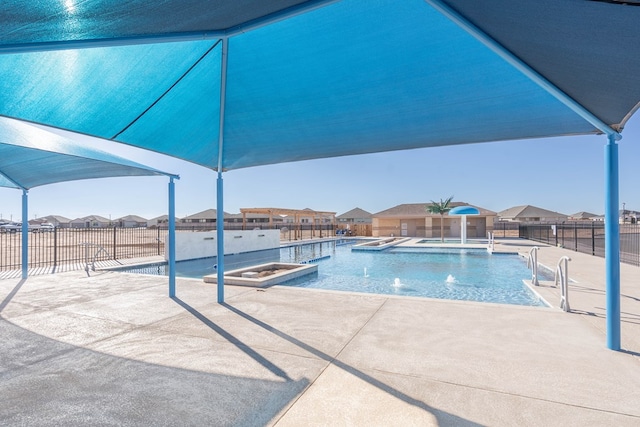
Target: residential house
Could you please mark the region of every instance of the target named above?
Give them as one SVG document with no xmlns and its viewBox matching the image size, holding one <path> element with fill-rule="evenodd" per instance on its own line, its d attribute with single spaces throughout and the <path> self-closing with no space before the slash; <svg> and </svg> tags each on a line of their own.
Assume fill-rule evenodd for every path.
<svg viewBox="0 0 640 427">
<path fill-rule="evenodd" d="M 627 223 L 630 224 L 634 224 L 638 223 L 638 220 L 640 220 L 640 212 L 632 210 L 624 209 L 619 211 L 619 223 L 623 224 Z"/>
<path fill-rule="evenodd" d="M 335 222 L 335 212 L 330 212 L 318 211 L 308 208 L 304 208 L 300 217 L 301 223 L 314 224 L 314 225 L 331 224 Z"/>
<path fill-rule="evenodd" d="M 571 221 L 595 221 L 602 216 L 588 212 L 585 212 L 583 211 L 568 216 L 568 220 Z"/>
<path fill-rule="evenodd" d="M 523 222 L 551 222 L 566 221 L 569 217 L 564 214 L 529 205 L 525 205 L 521 206 L 517 206 L 509 208 L 498 213 L 498 221 Z"/>
<path fill-rule="evenodd" d="M 337 216 L 336 218 L 338 225 L 355 224 L 372 224 L 372 214 L 360 208 L 356 207 L 356 208 Z"/>
<path fill-rule="evenodd" d="M 372 236 L 372 214 L 360 208 L 357 207 L 336 217 L 338 230 L 348 230 L 350 234 L 354 234 L 360 236 Z"/>
<path fill-rule="evenodd" d="M 144 218 L 136 215 L 129 215 L 122 217 L 115 220 L 115 225 L 122 228 L 134 228 L 147 227 L 148 220 Z"/>
<path fill-rule="evenodd" d="M 147 227 L 150 228 L 164 227 L 168 227 L 169 220 L 169 216 L 165 214 L 148 220 L 147 223 Z M 177 223 L 178 219 L 176 219 Z"/>
<path fill-rule="evenodd" d="M 35 225 L 39 225 L 43 223 L 48 223 L 52 224 L 57 228 L 70 228 L 71 219 L 67 218 L 63 216 L 55 215 L 49 215 L 47 216 L 41 217 L 29 222 L 31 224 Z"/>
<path fill-rule="evenodd" d="M 73 228 L 106 228 L 112 226 L 113 222 L 109 219 L 96 215 L 92 215 L 84 217 L 75 219 L 70 222 L 70 226 Z"/>
<path fill-rule="evenodd" d="M 251 228 L 260 227 L 268 227 L 270 223 L 272 227 L 277 227 L 283 223 L 283 218 L 277 215 L 271 215 L 264 213 L 240 213 L 236 214 L 227 214 L 225 217 L 225 224 L 230 224 L 233 228 L 242 227 L 244 223 L 247 227 Z"/>
<path fill-rule="evenodd" d="M 180 220 L 180 226 L 184 227 L 187 226 L 193 228 L 204 230 L 211 230 L 216 229 L 217 219 L 217 209 L 208 209 L 201 212 L 191 215 L 185 217 Z M 229 214 L 223 211 L 223 221 L 225 221 Z"/>
</svg>

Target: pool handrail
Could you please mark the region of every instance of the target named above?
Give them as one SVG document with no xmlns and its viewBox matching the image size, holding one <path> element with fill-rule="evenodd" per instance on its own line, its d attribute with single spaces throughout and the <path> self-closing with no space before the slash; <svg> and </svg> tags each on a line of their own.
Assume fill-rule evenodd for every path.
<svg viewBox="0 0 640 427">
<path fill-rule="evenodd" d="M 561 290 L 561 295 L 560 308 L 566 312 L 570 312 L 570 308 L 568 298 L 568 283 L 569 279 L 568 272 L 568 261 L 571 261 L 571 258 L 567 256 L 562 256 L 558 262 L 556 269 L 554 281 L 554 285 L 557 287 L 559 279 L 560 280 Z"/>
<path fill-rule="evenodd" d="M 95 264 L 97 260 L 97 256 L 103 251 L 109 259 L 111 256 L 107 250 L 102 246 L 98 244 L 90 242 L 83 242 L 78 245 L 85 247 L 85 255 L 84 259 L 85 263 L 85 267 L 84 269 L 87 275 L 90 276 L 89 270 L 95 271 Z M 93 247 L 97 248 L 97 249 L 92 258 L 91 263 L 89 260 L 89 247 Z M 116 260 L 116 262 L 121 263 Z"/>
<path fill-rule="evenodd" d="M 532 276 L 531 281 L 534 286 L 539 286 L 538 275 L 538 258 L 537 253 L 540 247 L 534 246 L 529 252 L 527 263 L 527 268 L 532 268 Z"/>
</svg>

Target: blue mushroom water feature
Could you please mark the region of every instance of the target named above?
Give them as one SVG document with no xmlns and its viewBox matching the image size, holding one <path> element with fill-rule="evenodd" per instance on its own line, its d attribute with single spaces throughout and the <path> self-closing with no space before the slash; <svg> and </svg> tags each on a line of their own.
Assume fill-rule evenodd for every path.
<svg viewBox="0 0 640 427">
<path fill-rule="evenodd" d="M 476 208 L 471 206 L 457 206 L 450 210 L 448 214 L 449 216 L 456 215 L 461 216 L 461 244 L 465 244 L 467 241 L 467 221 L 466 217 L 469 215 L 479 215 L 480 211 Z"/>
</svg>

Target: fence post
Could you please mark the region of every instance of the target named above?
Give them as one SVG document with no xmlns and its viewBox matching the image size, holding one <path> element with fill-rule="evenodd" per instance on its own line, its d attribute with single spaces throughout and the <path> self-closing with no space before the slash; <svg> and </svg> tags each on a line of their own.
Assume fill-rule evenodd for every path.
<svg viewBox="0 0 640 427">
<path fill-rule="evenodd" d="M 555 240 L 555 245 L 557 248 L 558 244 L 558 224 L 556 221 L 554 230 Z"/>
<path fill-rule="evenodd" d="M 577 222 L 574 222 L 574 243 L 576 253 L 578 250 L 578 239 L 577 226 Z"/>
<path fill-rule="evenodd" d="M 157 255 L 161 255 L 160 250 L 160 228 L 158 225 L 157 230 L 157 239 L 156 237 L 157 245 Z"/>
<path fill-rule="evenodd" d="M 57 234 L 58 232 L 57 227 L 54 227 L 53 233 L 54 231 L 53 241 L 54 239 L 53 246 L 53 267 L 55 268 L 57 265 L 57 248 L 58 250 L 57 241 Z"/>
<path fill-rule="evenodd" d="M 595 232 L 594 223 L 595 222 L 591 221 L 591 231 L 592 249 L 592 255 L 595 255 Z"/>
<path fill-rule="evenodd" d="M 113 259 L 116 260 L 116 246 L 117 248 L 116 241 L 116 227 L 114 224 L 113 231 L 113 250 L 112 255 Z"/>
</svg>

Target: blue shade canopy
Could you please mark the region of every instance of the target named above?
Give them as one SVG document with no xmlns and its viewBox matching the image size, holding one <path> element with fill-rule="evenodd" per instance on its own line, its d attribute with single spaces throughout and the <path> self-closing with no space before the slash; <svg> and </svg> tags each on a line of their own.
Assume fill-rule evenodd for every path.
<svg viewBox="0 0 640 427">
<path fill-rule="evenodd" d="M 176 176 L 119 157 L 96 149 L 86 147 L 72 140 L 32 125 L 15 120 L 0 117 L 0 186 L 27 190 L 36 186 L 74 180 L 97 178 L 131 176 L 148 176 L 159 175 Z"/>
<path fill-rule="evenodd" d="M 479 142 L 620 131 L 640 102 L 640 57 L 636 43 L 640 38 L 640 8 L 611 2 L 572 0 L 490 0 L 479 2 L 456 0 L 345 0 L 341 1 L 155 0 L 36 2 L 24 0 L 0 3 L 0 114 L 134 145 L 183 159 L 214 169 L 230 169 L 300 160 L 414 148 Z"/>
<path fill-rule="evenodd" d="M 471 206 L 457 206 L 450 210 L 448 214 L 451 215 L 479 215 L 480 211 L 476 208 Z"/>
</svg>

